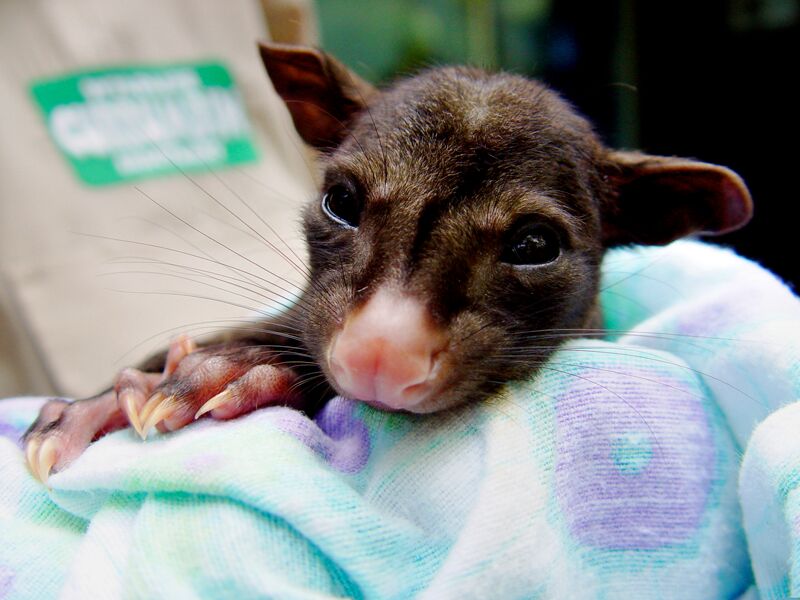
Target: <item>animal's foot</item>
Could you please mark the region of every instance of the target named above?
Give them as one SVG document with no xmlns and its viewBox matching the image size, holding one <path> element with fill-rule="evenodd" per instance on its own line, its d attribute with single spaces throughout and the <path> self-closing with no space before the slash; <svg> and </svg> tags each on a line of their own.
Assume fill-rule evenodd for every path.
<svg viewBox="0 0 800 600">
<path fill-rule="evenodd" d="M 72 402 L 59 399 L 50 400 L 41 409 L 38 417 L 26 433 L 24 437 L 26 460 L 33 475 L 45 484 L 51 472 L 58 471 L 78 457 L 92 441 L 111 431 L 125 427 L 127 423 L 125 416 L 118 408 L 116 395 L 113 390 L 93 398 Z"/>
<path fill-rule="evenodd" d="M 151 390 L 146 400 L 139 393 L 128 403 L 138 407 L 138 414 L 131 414 L 130 422 L 145 439 L 155 426 L 161 431 L 174 431 L 204 415 L 217 419 L 231 419 L 263 406 L 274 404 L 292 405 L 300 399 L 296 390 L 297 374 L 289 367 L 278 364 L 269 364 L 275 360 L 275 352 L 264 346 L 233 343 L 200 349 L 190 353 L 177 362 L 173 372 Z"/>
<path fill-rule="evenodd" d="M 57 399 L 47 402 L 24 437 L 26 457 L 31 473 L 45 483 L 50 473 L 61 470 L 81 454 L 91 442 L 112 431 L 131 425 L 144 440 L 154 427 L 163 432 L 176 430 L 204 415 L 217 419 L 230 419 L 270 404 L 292 405 L 300 402 L 300 394 L 297 390 L 298 376 L 289 366 L 271 363 L 277 358 L 275 352 L 263 345 L 232 342 L 198 349 L 188 337 L 182 336 L 172 342 L 166 356 L 162 373 L 148 373 L 135 369 L 125 369 L 118 374 L 113 389 L 93 398 L 73 402 Z"/>
</svg>

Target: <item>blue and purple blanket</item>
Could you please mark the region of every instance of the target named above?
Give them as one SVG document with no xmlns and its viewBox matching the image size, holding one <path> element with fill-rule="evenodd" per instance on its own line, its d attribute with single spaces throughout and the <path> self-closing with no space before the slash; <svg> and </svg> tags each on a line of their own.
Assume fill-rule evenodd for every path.
<svg viewBox="0 0 800 600">
<path fill-rule="evenodd" d="M 388 414 L 339 397 L 312 420 L 289 408 L 268 408 L 231 422 L 200 421 L 180 431 L 143 442 L 129 429 L 98 440 L 72 467 L 51 477 L 49 491 L 27 474 L 18 438 L 36 415 L 41 399 L 0 400 L 0 598 L 405 598 L 682 599 L 783 598 L 800 595 L 800 322 L 800 301 L 770 273 L 728 251 L 694 242 L 681 242 L 666 247 L 612 251 L 605 262 L 602 298 L 607 330 L 605 336 L 570 341 L 532 381 L 512 385 L 496 397 L 444 414 L 425 416 Z"/>
</svg>

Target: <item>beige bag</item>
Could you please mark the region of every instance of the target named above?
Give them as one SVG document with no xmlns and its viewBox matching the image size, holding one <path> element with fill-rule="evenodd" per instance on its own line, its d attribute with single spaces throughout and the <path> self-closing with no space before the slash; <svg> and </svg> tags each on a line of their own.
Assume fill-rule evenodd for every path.
<svg viewBox="0 0 800 600">
<path fill-rule="evenodd" d="M 198 335 L 252 314 L 254 310 L 287 295 L 302 278 L 294 253 L 301 253 L 297 207 L 313 193 L 311 160 L 265 75 L 255 43 L 268 38 L 263 7 L 254 0 L 142 0 L 135 2 L 100 0 L 6 0 L 0 3 L 0 104 L 2 123 L 0 142 L 0 396 L 22 393 L 89 395 L 109 384 L 115 372 L 165 345 L 169 338 L 185 329 Z M 191 80 L 193 65 L 218 62 L 233 77 L 245 109 L 257 160 L 211 171 L 203 161 L 200 170 L 182 173 L 171 163 L 172 175 L 101 185 L 87 184 L 54 141 L 54 131 L 66 131 L 76 149 L 88 152 L 94 138 L 78 136 L 73 111 L 59 108 L 59 125 L 42 111 L 30 89 L 33 82 L 50 82 L 75 73 L 136 66 L 155 70 L 149 81 L 180 81 L 181 77 L 161 77 L 168 66 L 187 63 Z M 282 37 L 313 35 L 313 27 L 297 19 L 308 17 L 307 5 L 283 1 L 272 7 L 274 14 L 292 14 L 294 33 L 283 32 Z M 295 248 L 290 251 L 270 230 L 270 226 Z M 203 119 L 197 119 L 197 127 L 214 127 Z"/>
</svg>

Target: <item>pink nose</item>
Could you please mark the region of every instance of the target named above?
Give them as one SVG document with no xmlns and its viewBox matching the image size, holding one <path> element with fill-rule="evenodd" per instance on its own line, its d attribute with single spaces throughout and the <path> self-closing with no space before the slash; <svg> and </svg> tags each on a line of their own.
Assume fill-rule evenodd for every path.
<svg viewBox="0 0 800 600">
<path fill-rule="evenodd" d="M 341 331 L 332 341 L 328 355 L 328 365 L 338 386 L 347 396 L 396 410 L 411 410 L 431 394 L 436 373 L 436 358 L 445 345 L 445 334 L 432 323 L 427 308 L 416 299 L 391 289 L 381 288 L 363 306 L 348 317 Z"/>
</svg>

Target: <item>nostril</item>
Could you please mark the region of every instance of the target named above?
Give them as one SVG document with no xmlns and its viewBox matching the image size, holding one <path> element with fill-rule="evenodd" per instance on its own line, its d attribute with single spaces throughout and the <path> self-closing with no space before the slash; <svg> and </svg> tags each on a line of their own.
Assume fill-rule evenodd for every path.
<svg viewBox="0 0 800 600">
<path fill-rule="evenodd" d="M 350 315 L 339 332 L 331 340 L 326 357 L 330 373 L 338 389 L 344 394 L 360 400 L 374 401 L 395 409 L 406 409 L 419 399 L 421 392 L 439 372 L 445 337 L 443 330 L 432 324 L 427 308 L 416 300 L 392 291 L 379 290 L 364 306 Z"/>
<path fill-rule="evenodd" d="M 382 345 L 375 339 L 367 340 L 350 336 L 345 333 L 338 336 L 330 346 L 328 358 L 328 363 L 332 373 L 338 382 L 346 387 L 354 381 L 373 379 L 382 361 Z"/>
<path fill-rule="evenodd" d="M 340 335 L 331 346 L 328 362 L 333 379 L 342 392 L 351 397 L 366 401 L 376 401 L 392 409 L 408 408 L 433 388 L 433 384 L 440 369 L 442 351 L 413 351 L 396 345 L 382 338 L 367 340 L 352 340 Z"/>
<path fill-rule="evenodd" d="M 442 344 L 440 347 L 432 352 L 430 358 L 430 363 L 428 379 L 435 379 L 438 375 L 441 369 L 442 364 L 447 348 L 447 344 Z"/>
<path fill-rule="evenodd" d="M 436 385 L 446 352 L 446 346 L 443 345 L 430 353 L 427 362 L 427 368 L 424 372 L 420 371 L 420 376 L 416 381 L 410 382 L 402 389 L 402 393 L 408 397 L 418 397 L 422 395 L 428 395 L 436 389 Z"/>
</svg>

